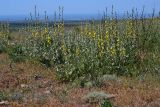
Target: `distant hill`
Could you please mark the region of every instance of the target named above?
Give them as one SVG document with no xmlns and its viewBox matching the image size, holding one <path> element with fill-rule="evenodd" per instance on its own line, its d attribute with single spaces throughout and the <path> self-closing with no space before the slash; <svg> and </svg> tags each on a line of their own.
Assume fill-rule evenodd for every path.
<svg viewBox="0 0 160 107">
<path fill-rule="evenodd" d="M 64 14 L 64 20 L 82 20 L 89 19 L 93 19 L 97 20 L 102 18 L 103 15 L 101 14 Z M 6 15 L 4 16 L 0 15 L 0 21 L 24 21 L 26 17 L 27 18 L 30 18 L 29 15 Z M 121 13 L 119 14 L 117 14 L 117 18 L 120 19 L 128 17 L 123 13 L 123 14 Z M 53 21 L 54 19 L 54 15 L 48 15 L 49 19 L 49 21 Z M 144 16 L 147 18 L 151 17 L 153 15 L 151 14 L 145 14 Z M 40 15 L 39 19 L 42 20 L 44 19 L 44 15 Z M 160 15 L 158 13 L 157 12 L 154 16 L 156 17 Z M 109 14 L 108 17 L 110 17 L 113 15 Z M 138 17 L 142 16 L 140 14 L 139 13 Z"/>
</svg>

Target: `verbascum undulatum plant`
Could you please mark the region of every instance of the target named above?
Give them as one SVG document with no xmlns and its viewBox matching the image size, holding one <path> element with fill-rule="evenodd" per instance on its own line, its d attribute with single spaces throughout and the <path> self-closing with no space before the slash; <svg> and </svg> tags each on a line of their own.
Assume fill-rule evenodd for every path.
<svg viewBox="0 0 160 107">
<path fill-rule="evenodd" d="M 51 45 L 52 41 L 52 38 L 49 36 L 48 35 L 47 40 L 48 45 Z"/>
<path fill-rule="evenodd" d="M 111 46 L 109 50 L 110 52 L 111 57 L 113 57 L 114 58 L 116 54 L 116 51 L 115 46 Z"/>
<path fill-rule="evenodd" d="M 130 38 L 134 40 L 136 36 L 136 32 L 132 21 L 128 20 L 126 26 L 126 37 Z"/>
</svg>

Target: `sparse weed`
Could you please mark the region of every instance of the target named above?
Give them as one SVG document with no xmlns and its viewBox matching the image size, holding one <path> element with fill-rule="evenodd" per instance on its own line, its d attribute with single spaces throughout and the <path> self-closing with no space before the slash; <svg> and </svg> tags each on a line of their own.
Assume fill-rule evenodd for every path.
<svg viewBox="0 0 160 107">
<path fill-rule="evenodd" d="M 26 56 L 25 51 L 26 51 L 24 46 L 23 48 L 23 46 L 19 44 L 15 44 L 14 46 L 10 47 L 9 51 L 9 55 L 10 57 L 13 61 L 14 62 L 22 62 L 26 60 Z"/>
<path fill-rule="evenodd" d="M 112 103 L 108 100 L 105 100 L 102 104 L 101 102 L 101 107 L 113 107 Z"/>
<path fill-rule="evenodd" d="M 98 92 L 94 91 L 96 92 L 91 92 L 86 95 L 82 98 L 83 101 L 87 103 L 96 103 L 94 102 L 98 103 L 96 102 L 102 102 L 106 100 L 109 100 L 111 98 L 109 97 L 113 95 L 107 94 L 104 92 Z"/>
<path fill-rule="evenodd" d="M 0 91 L 0 102 L 3 101 L 8 100 L 9 96 L 7 95 L 9 94 L 4 91 Z"/>
</svg>

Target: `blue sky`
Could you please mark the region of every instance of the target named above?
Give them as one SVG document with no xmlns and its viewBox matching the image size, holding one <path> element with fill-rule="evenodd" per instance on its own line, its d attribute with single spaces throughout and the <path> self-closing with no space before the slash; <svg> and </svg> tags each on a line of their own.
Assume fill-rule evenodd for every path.
<svg viewBox="0 0 160 107">
<path fill-rule="evenodd" d="M 145 6 L 145 11 L 146 13 L 150 13 L 154 7 L 158 11 L 160 11 L 160 0 L 0 0 L 0 16 L 5 15 L 25 15 L 31 13 L 29 12 L 34 12 L 34 5 L 37 5 L 37 8 L 41 15 L 45 10 L 46 10 L 48 14 L 55 14 L 53 13 L 57 10 L 59 6 L 64 6 L 64 13 L 67 14 L 96 14 L 99 12 L 103 12 L 103 9 L 104 11 L 107 6 L 110 12 L 112 5 L 114 5 L 115 10 L 120 13 L 122 13 L 127 10 L 129 10 L 130 11 L 133 7 L 136 8 L 141 11 L 143 6 Z"/>
</svg>

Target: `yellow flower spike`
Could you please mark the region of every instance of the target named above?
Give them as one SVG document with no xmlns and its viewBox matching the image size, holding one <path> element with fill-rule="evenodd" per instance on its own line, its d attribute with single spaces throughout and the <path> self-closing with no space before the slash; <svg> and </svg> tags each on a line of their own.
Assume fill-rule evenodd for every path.
<svg viewBox="0 0 160 107">
<path fill-rule="evenodd" d="M 106 35 L 110 36 L 109 35 L 109 32 L 107 31 L 106 30 Z"/>
<path fill-rule="evenodd" d="M 33 38 L 34 37 L 36 37 L 36 32 L 34 30 L 32 33 Z"/>
<path fill-rule="evenodd" d="M 112 57 L 115 56 L 116 52 L 115 48 L 114 47 L 110 47 L 110 52 Z"/>
<path fill-rule="evenodd" d="M 121 56 L 125 56 L 126 54 L 126 49 L 124 47 L 120 49 L 120 54 Z"/>
<path fill-rule="evenodd" d="M 93 32 L 92 37 L 93 38 L 97 37 L 96 36 L 96 32 Z"/>
<path fill-rule="evenodd" d="M 119 47 L 120 45 L 120 39 L 118 37 L 116 41 L 117 42 L 116 46 Z"/>
<path fill-rule="evenodd" d="M 135 31 L 134 31 L 133 27 L 133 23 L 131 21 L 127 21 L 126 30 L 126 36 L 130 38 L 135 38 L 134 37 Z M 132 37 L 132 36 L 133 36 L 133 37 Z"/>
<path fill-rule="evenodd" d="M 109 33 L 110 32 L 106 31 L 106 41 L 108 45 L 109 43 Z"/>
<path fill-rule="evenodd" d="M 98 37 L 98 47 L 100 51 L 99 54 L 101 58 L 104 52 L 104 39 L 103 41 L 102 37 Z"/>
<path fill-rule="evenodd" d="M 48 33 L 48 29 L 46 27 L 44 32 L 47 33 Z"/>
<path fill-rule="evenodd" d="M 51 44 L 51 37 L 49 35 L 47 38 L 47 42 L 50 46 Z"/>
</svg>

